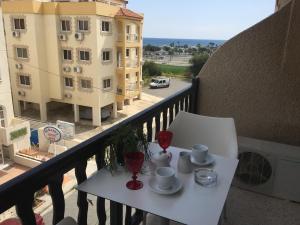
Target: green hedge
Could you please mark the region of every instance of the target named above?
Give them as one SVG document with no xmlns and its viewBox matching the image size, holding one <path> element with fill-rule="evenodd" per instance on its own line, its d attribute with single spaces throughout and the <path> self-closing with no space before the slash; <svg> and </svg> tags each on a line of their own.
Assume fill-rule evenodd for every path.
<svg viewBox="0 0 300 225">
<path fill-rule="evenodd" d="M 25 136 L 27 133 L 27 128 L 25 127 L 26 128 L 22 128 L 18 130 L 14 131 L 10 133 L 10 137 L 11 141 L 18 138 L 22 136 Z"/>
</svg>

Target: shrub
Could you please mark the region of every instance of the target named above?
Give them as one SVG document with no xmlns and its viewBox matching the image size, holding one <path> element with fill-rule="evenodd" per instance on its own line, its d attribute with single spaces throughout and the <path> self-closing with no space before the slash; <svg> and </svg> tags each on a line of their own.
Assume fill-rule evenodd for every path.
<svg viewBox="0 0 300 225">
<path fill-rule="evenodd" d="M 189 70 L 194 77 L 197 76 L 200 71 L 206 62 L 208 60 L 209 56 L 208 54 L 202 54 L 200 55 L 195 55 L 190 59 L 191 67 L 190 65 Z"/>
<path fill-rule="evenodd" d="M 146 76 L 159 76 L 163 73 L 162 72 L 159 66 L 153 62 L 151 61 L 146 61 L 143 66 L 143 75 Z"/>
</svg>

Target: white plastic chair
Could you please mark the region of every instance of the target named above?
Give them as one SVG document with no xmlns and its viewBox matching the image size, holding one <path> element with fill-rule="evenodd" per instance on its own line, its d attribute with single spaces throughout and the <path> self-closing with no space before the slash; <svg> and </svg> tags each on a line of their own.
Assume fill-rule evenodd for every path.
<svg viewBox="0 0 300 225">
<path fill-rule="evenodd" d="M 218 155 L 231 158 L 237 158 L 238 154 L 237 136 L 234 121 L 232 118 L 223 118 L 203 116 L 182 111 L 180 111 L 174 120 L 170 125 L 169 130 L 173 132 L 173 137 L 171 145 L 174 146 L 189 149 L 191 149 L 193 145 L 198 144 L 203 144 L 208 146 L 209 152 Z"/>
<path fill-rule="evenodd" d="M 72 218 L 71 217 L 67 217 L 65 218 L 56 225 L 77 225 L 76 221 Z"/>
</svg>

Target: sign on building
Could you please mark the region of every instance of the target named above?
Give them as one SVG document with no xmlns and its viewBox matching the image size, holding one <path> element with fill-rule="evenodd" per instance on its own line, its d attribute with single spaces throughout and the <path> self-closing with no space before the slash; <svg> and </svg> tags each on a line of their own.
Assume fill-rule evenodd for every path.
<svg viewBox="0 0 300 225">
<path fill-rule="evenodd" d="M 73 123 L 71 123 L 63 121 L 57 120 L 56 124 L 58 128 L 62 131 L 62 135 L 64 139 L 70 139 L 74 138 L 75 134 L 75 124 Z"/>
<path fill-rule="evenodd" d="M 43 128 L 45 129 L 43 131 L 45 138 L 49 140 L 51 143 L 55 143 L 60 141 L 62 138 L 62 132 L 59 128 L 55 126 L 50 125 Z"/>
</svg>

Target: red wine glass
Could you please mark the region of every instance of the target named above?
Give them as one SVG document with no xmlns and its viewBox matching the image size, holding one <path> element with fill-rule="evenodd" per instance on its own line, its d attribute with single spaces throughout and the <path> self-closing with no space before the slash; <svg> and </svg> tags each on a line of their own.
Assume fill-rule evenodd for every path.
<svg viewBox="0 0 300 225">
<path fill-rule="evenodd" d="M 172 140 L 173 134 L 171 131 L 160 131 L 157 136 L 157 139 L 160 146 L 161 147 L 163 148 L 163 152 L 166 153 L 166 149 L 170 146 Z"/>
<path fill-rule="evenodd" d="M 128 170 L 133 173 L 132 180 L 127 182 L 126 186 L 127 186 L 128 189 L 133 190 L 138 190 L 142 188 L 143 186 L 143 185 L 142 181 L 137 180 L 137 175 L 141 169 L 142 166 L 144 161 L 144 153 L 140 152 L 132 152 L 125 154 L 125 163 L 127 167 Z"/>
</svg>

